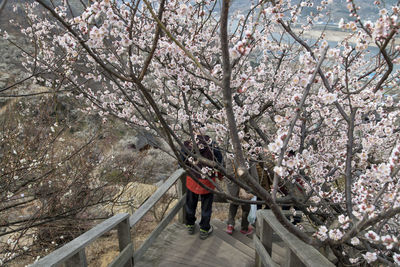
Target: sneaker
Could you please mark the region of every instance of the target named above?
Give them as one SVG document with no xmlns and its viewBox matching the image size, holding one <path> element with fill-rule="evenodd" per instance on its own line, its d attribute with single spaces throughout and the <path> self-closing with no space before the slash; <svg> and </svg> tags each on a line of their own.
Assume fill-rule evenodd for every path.
<svg viewBox="0 0 400 267">
<path fill-rule="evenodd" d="M 195 226 L 193 225 L 186 225 L 187 230 L 190 235 L 193 235 L 195 231 Z"/>
<path fill-rule="evenodd" d="M 230 224 L 227 225 L 226 233 L 229 233 L 227 234 L 232 235 L 234 230 L 234 226 Z"/>
<path fill-rule="evenodd" d="M 243 230 L 240 230 L 241 233 L 245 235 L 251 235 L 253 233 L 253 229 L 250 225 L 247 230 L 241 229 Z"/>
<path fill-rule="evenodd" d="M 213 231 L 213 226 L 211 225 L 209 230 L 208 231 L 206 230 L 200 229 L 200 239 L 204 239 L 203 240 L 207 238 Z"/>
</svg>

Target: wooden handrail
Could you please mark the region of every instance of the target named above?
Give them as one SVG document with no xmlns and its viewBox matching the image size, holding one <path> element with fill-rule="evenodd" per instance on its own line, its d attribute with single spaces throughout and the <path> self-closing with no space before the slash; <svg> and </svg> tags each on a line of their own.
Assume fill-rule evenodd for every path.
<svg viewBox="0 0 400 267">
<path fill-rule="evenodd" d="M 169 189 L 185 172 L 183 169 L 178 169 L 156 190 L 157 191 L 153 193 L 153 195 L 148 198 L 136 211 L 129 219 L 130 225 L 130 227 L 133 227 L 150 209 L 154 207 L 154 206 L 157 202 Z"/>
<path fill-rule="evenodd" d="M 182 169 L 178 169 L 165 181 L 163 185 L 159 187 L 153 195 L 147 199 L 135 213 L 131 216 L 127 213 L 118 214 L 102 222 L 65 245 L 46 256 L 32 265 L 32 267 L 46 267 L 57 266 L 63 263 L 67 266 L 87 266 L 85 251 L 86 246 L 87 246 L 105 233 L 115 228 L 118 228 L 118 237 L 120 254 L 111 262 L 109 266 L 123 266 L 127 267 L 133 266 L 134 261 L 138 260 L 151 245 L 164 228 L 168 225 L 177 213 L 181 211 L 180 218 L 181 222 L 184 217 L 184 209 L 182 209 L 185 202 L 185 187 L 183 183 L 185 171 Z M 131 241 L 130 230 L 147 212 L 151 210 L 154 206 L 176 181 L 179 181 L 178 187 L 180 191 L 178 194 L 178 202 L 150 235 L 138 250 L 134 252 L 133 245 Z"/>
<path fill-rule="evenodd" d="M 153 231 L 143 244 L 142 244 L 140 248 L 135 251 L 133 255 L 135 261 L 139 260 L 156 239 L 158 236 L 174 217 L 184 205 L 185 203 L 185 196 L 183 196 L 179 201 L 158 225 Z"/>
<path fill-rule="evenodd" d="M 257 255 L 264 266 L 273 267 L 277 267 L 278 265 L 274 262 L 272 260 L 267 251 L 261 242 L 258 238 L 256 234 L 255 236 L 254 234 L 253 239 L 256 251 L 258 252 Z"/>
<path fill-rule="evenodd" d="M 288 250 L 288 255 L 286 255 L 286 266 L 295 266 L 299 267 L 303 266 L 314 267 L 318 267 L 322 266 L 331 267 L 336 266 L 325 257 L 315 248 L 303 242 L 280 224 L 271 210 L 257 210 L 257 239 L 263 247 L 256 246 L 256 260 L 260 259 L 264 262 L 271 260 L 273 236 L 275 234 L 278 238 L 284 242 L 284 244 Z M 259 267 L 261 262 L 257 261 Z"/>
<path fill-rule="evenodd" d="M 65 245 L 51 253 L 32 265 L 32 267 L 36 267 L 47 266 L 45 267 L 55 266 L 66 261 L 81 251 L 87 246 L 94 241 L 100 236 L 116 227 L 120 223 L 129 218 L 129 213 L 121 213 L 123 214 L 118 214 L 102 222 Z"/>
<path fill-rule="evenodd" d="M 131 242 L 119 255 L 119 256 L 112 261 L 108 266 L 109 267 L 118 267 L 123 265 L 132 258 L 133 252 L 133 245 Z"/>
</svg>

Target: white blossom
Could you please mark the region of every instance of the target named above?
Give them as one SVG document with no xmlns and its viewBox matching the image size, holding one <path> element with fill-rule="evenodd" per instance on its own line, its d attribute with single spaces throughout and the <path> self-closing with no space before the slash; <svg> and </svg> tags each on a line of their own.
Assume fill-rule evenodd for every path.
<svg viewBox="0 0 400 267">
<path fill-rule="evenodd" d="M 371 263 L 377 260 L 377 256 L 375 252 L 371 253 L 373 252 L 368 252 L 365 254 L 363 254 L 364 259 L 369 263 Z"/>
<path fill-rule="evenodd" d="M 283 176 L 284 174 L 284 168 L 281 166 L 275 166 L 273 170 L 275 170 L 273 171 L 279 175 L 279 176 Z"/>
<path fill-rule="evenodd" d="M 343 233 L 338 229 L 331 229 L 329 232 L 329 238 L 336 241 L 340 240 L 343 236 Z"/>
<path fill-rule="evenodd" d="M 360 259 L 358 257 L 356 258 L 349 258 L 350 263 L 353 264 L 357 264 L 355 263 L 359 262 Z"/>
<path fill-rule="evenodd" d="M 350 241 L 352 245 L 359 245 L 360 244 L 360 240 L 356 237 L 353 237 L 353 239 L 352 237 Z"/>
</svg>

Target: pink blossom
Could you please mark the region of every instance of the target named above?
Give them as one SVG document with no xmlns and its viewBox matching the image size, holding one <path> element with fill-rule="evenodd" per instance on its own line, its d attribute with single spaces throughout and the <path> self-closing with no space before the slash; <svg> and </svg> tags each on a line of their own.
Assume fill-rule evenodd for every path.
<svg viewBox="0 0 400 267">
<path fill-rule="evenodd" d="M 394 262 L 398 265 L 400 265 L 400 254 L 394 253 L 393 254 L 393 258 Z"/>
<path fill-rule="evenodd" d="M 370 240 L 376 242 L 378 242 L 380 239 L 380 237 L 374 232 L 375 231 L 369 230 L 364 236 Z"/>
</svg>

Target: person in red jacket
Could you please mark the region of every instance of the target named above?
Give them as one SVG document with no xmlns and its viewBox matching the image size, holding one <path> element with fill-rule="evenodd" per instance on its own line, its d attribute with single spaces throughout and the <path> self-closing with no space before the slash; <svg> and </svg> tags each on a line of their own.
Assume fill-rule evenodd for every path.
<svg viewBox="0 0 400 267">
<path fill-rule="evenodd" d="M 199 224 L 200 228 L 200 238 L 205 239 L 212 233 L 213 228 L 210 224 L 213 200 L 213 193 L 202 187 L 193 177 L 197 178 L 200 183 L 213 190 L 215 187 L 207 177 L 214 181 L 215 181 L 216 177 L 222 178 L 218 172 L 212 171 L 212 169 L 206 165 L 195 161 L 191 156 L 186 153 L 185 149 L 181 149 L 181 154 L 182 160 L 187 168 L 189 169 L 186 178 L 186 187 L 187 187 L 185 208 L 186 212 L 186 225 L 189 234 L 194 234 L 195 230 L 195 225 L 196 217 L 195 215 L 199 196 L 201 201 L 201 220 Z M 195 138 L 197 146 L 202 157 L 204 157 L 208 159 L 222 164 L 222 154 L 217 146 L 208 135 L 196 135 Z M 187 151 L 195 153 L 192 141 L 185 141 L 184 145 Z M 207 174 L 201 172 L 206 169 L 209 170 Z"/>
</svg>

